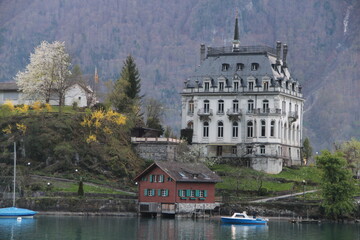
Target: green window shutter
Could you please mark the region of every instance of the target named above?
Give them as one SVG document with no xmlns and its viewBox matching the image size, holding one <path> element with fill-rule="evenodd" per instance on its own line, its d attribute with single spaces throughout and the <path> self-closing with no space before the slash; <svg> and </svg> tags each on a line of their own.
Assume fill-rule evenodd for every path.
<svg viewBox="0 0 360 240">
<path fill-rule="evenodd" d="M 153 182 L 153 175 L 150 175 L 150 182 Z"/>
<path fill-rule="evenodd" d="M 198 197 L 200 196 L 200 191 L 198 190 L 195 191 L 195 196 Z"/>
<path fill-rule="evenodd" d="M 191 190 L 187 189 L 186 191 L 186 195 L 187 197 L 191 195 Z"/>
<path fill-rule="evenodd" d="M 207 197 L 207 190 L 204 190 L 204 197 Z"/>
<path fill-rule="evenodd" d="M 178 196 L 181 197 L 182 197 L 182 190 L 178 190 Z"/>
<path fill-rule="evenodd" d="M 149 189 L 144 189 L 144 196 L 148 196 L 148 195 L 147 192 L 148 194 L 147 190 Z"/>
<path fill-rule="evenodd" d="M 158 189 L 158 196 L 161 196 L 161 189 Z"/>
<path fill-rule="evenodd" d="M 155 189 L 152 189 L 152 196 L 155 196 Z"/>
<path fill-rule="evenodd" d="M 164 175 L 161 175 L 161 182 L 164 182 Z"/>
<path fill-rule="evenodd" d="M 169 196 L 169 190 L 167 189 L 165 190 L 166 194 L 164 195 Z"/>
</svg>

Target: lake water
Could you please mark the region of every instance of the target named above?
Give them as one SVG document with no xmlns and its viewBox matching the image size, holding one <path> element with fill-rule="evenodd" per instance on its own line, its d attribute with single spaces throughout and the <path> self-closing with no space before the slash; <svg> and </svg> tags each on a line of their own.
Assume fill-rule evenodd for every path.
<svg viewBox="0 0 360 240">
<path fill-rule="evenodd" d="M 130 217 L 107 217 L 99 216 L 95 217 L 65 216 L 37 216 L 33 219 L 24 219 L 20 222 L 15 219 L 0 219 L 0 240 L 14 239 L 35 240 L 52 240 L 63 239 L 70 240 L 115 239 L 164 239 L 168 240 L 187 239 L 195 240 L 206 239 L 245 239 L 298 240 L 360 240 L 360 223 L 348 224 L 323 223 L 321 224 L 293 224 L 286 221 L 271 220 L 267 226 L 255 226 L 225 225 L 221 224 L 219 219 L 201 219 L 197 220 L 187 219 L 150 219 Z"/>
</svg>

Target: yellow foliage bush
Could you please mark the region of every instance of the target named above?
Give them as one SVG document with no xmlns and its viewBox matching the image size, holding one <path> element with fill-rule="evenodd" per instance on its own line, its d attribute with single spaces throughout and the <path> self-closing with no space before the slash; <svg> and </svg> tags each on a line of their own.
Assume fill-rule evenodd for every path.
<svg viewBox="0 0 360 240">
<path fill-rule="evenodd" d="M 12 128 L 10 124 L 5 128 L 1 130 L 6 134 L 11 134 L 12 132 Z"/>
<path fill-rule="evenodd" d="M 6 100 L 3 105 L 3 106 L 7 107 L 10 111 L 14 111 L 15 109 L 15 107 L 12 101 L 8 100 Z"/>
<path fill-rule="evenodd" d="M 32 108 L 36 111 L 40 111 L 41 109 L 41 102 L 39 101 L 37 101 L 33 103 Z"/>
<path fill-rule="evenodd" d="M 27 127 L 26 125 L 20 123 L 16 123 L 16 126 L 19 131 L 24 135 L 26 133 Z"/>
</svg>

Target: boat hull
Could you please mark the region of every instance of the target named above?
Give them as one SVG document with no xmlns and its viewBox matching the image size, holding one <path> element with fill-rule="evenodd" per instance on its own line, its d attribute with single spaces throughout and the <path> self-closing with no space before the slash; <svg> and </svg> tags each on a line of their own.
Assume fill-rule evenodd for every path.
<svg viewBox="0 0 360 240">
<path fill-rule="evenodd" d="M 235 224 L 252 225 L 263 225 L 267 224 L 267 221 L 262 219 L 240 219 L 229 217 L 221 217 L 221 221 L 224 223 L 229 224 Z"/>
<path fill-rule="evenodd" d="M 19 218 L 17 217 L 26 218 L 33 218 L 34 215 L 38 213 L 37 212 L 31 210 L 19 208 L 14 207 L 11 207 L 7 208 L 1 208 L 0 211 L 0 218 Z"/>
</svg>

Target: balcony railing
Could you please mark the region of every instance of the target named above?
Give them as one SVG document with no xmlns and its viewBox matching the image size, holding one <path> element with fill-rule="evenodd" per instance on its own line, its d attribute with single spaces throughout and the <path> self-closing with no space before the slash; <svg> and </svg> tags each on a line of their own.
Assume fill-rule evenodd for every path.
<svg viewBox="0 0 360 240">
<path fill-rule="evenodd" d="M 212 116 L 213 114 L 213 113 L 212 109 L 203 108 L 198 110 L 198 115 L 201 116 Z"/>
<path fill-rule="evenodd" d="M 228 109 L 226 114 L 229 116 L 238 116 L 242 115 L 242 113 L 241 109 L 236 109 L 230 108 L 232 109 Z"/>
<path fill-rule="evenodd" d="M 255 109 L 247 110 L 247 114 L 251 114 L 266 115 L 281 115 L 282 113 L 281 109 L 275 108 L 259 108 Z"/>
<path fill-rule="evenodd" d="M 295 121 L 298 119 L 298 113 L 296 112 L 289 112 L 288 118 L 290 122 L 294 122 Z"/>
</svg>

